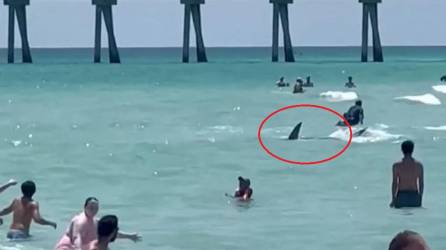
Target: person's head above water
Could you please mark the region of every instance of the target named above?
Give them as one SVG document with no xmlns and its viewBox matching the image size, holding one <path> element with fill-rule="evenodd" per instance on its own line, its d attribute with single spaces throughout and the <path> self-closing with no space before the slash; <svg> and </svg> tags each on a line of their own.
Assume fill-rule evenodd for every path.
<svg viewBox="0 0 446 250">
<path fill-rule="evenodd" d="M 411 140 L 408 140 L 404 141 L 401 145 L 401 149 L 405 157 L 406 156 L 412 156 L 412 154 L 414 150 L 414 144 Z"/>
<path fill-rule="evenodd" d="M 250 186 L 250 180 L 248 178 L 244 178 L 240 176 L 238 177 L 239 183 L 239 187 L 243 189 L 249 188 Z"/>
<path fill-rule="evenodd" d="M 284 81 L 284 77 L 280 77 L 280 81 Z"/>
<path fill-rule="evenodd" d="M 361 100 L 357 100 L 355 103 L 355 105 L 360 106 L 362 106 L 362 101 Z"/>
<path fill-rule="evenodd" d="M 397 234 L 392 240 L 389 245 L 389 246 L 388 250 L 429 250 L 429 248 L 424 240 L 422 236 L 415 232 L 411 231 L 405 231 Z"/>
<path fill-rule="evenodd" d="M 296 80 L 297 83 L 303 83 L 303 81 L 301 77 L 298 77 Z"/>
<path fill-rule="evenodd" d="M 349 82 L 351 82 L 353 78 L 354 77 L 350 76 L 348 78 Z"/>
<path fill-rule="evenodd" d="M 32 199 L 32 197 L 36 191 L 36 187 L 34 182 L 32 181 L 25 181 L 23 184 L 22 182 L 21 189 L 24 198 Z"/>
<path fill-rule="evenodd" d="M 90 197 L 86 199 L 84 206 L 84 212 L 86 216 L 90 218 L 94 218 L 96 215 L 98 211 L 99 207 L 99 202 L 97 198 L 93 197 Z"/>
<path fill-rule="evenodd" d="M 99 242 L 104 241 L 112 242 L 116 239 L 119 228 L 118 227 L 118 218 L 114 215 L 106 215 L 101 218 L 98 223 L 97 228 L 97 233 Z"/>
</svg>

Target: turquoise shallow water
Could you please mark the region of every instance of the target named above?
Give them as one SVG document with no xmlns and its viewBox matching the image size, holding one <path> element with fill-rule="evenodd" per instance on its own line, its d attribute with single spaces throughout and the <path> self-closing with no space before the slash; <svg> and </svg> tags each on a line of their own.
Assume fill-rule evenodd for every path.
<svg viewBox="0 0 446 250">
<path fill-rule="evenodd" d="M 425 237 L 433 249 L 444 249 L 444 209 L 446 203 L 443 197 L 445 173 L 442 168 L 445 161 L 446 131 L 427 131 L 424 126 L 444 126 L 446 95 L 432 90 L 446 70 L 446 48 L 387 48 L 385 64 L 359 64 L 358 48 L 331 49 L 309 48 L 301 50 L 300 62 L 292 64 L 270 64 L 268 49 L 214 49 L 209 51 L 210 64 L 179 64 L 180 50 L 123 50 L 123 65 L 90 65 L 90 50 L 37 50 L 34 55 L 35 65 L 0 65 L 0 156 L 2 160 L 1 175 L 5 181 L 10 178 L 35 180 L 39 189 L 35 197 L 41 202 L 42 215 L 59 223 L 57 230 L 36 225 L 32 227 L 33 241 L 18 244 L 8 242 L 0 235 L 0 249 L 51 249 L 62 234 L 72 216 L 80 211 L 86 196 L 97 196 L 101 203 L 100 214 L 116 213 L 119 217 L 121 230 L 139 232 L 144 240 L 136 244 L 122 240 L 114 243 L 113 249 L 265 249 L 349 249 L 368 250 L 385 249 L 395 233 L 404 229 L 416 230 Z M 348 75 L 353 75 L 359 87 L 356 91 L 365 104 L 366 125 L 374 129 L 371 139 L 381 139 L 377 142 L 365 141 L 354 142 L 345 154 L 333 161 L 316 167 L 293 166 L 273 159 L 262 150 L 257 139 L 257 129 L 261 121 L 270 113 L 283 106 L 304 103 L 325 105 L 339 112 L 345 111 L 353 102 L 330 102 L 320 97 L 320 93 L 328 91 L 345 91 L 342 86 Z M 304 121 L 303 133 L 307 136 L 327 136 L 335 131 L 333 124 L 337 119 L 327 113 L 304 110 L 292 110 L 271 120 L 262 136 L 271 148 L 285 156 L 299 160 L 326 157 L 345 145 L 345 140 L 320 140 L 291 143 L 280 139 L 300 120 Z M 400 158 L 399 143 L 404 137 L 416 141 L 416 157 L 424 163 L 426 188 L 423 209 L 398 211 L 389 209 L 391 164 Z M 250 177 L 254 190 L 254 202 L 248 206 L 233 205 L 223 194 L 234 190 L 238 175 Z M 282 75 L 290 79 L 311 74 L 317 86 L 299 97 L 289 94 L 290 89 L 275 89 L 274 82 Z M 432 93 L 443 103 L 438 106 L 395 101 L 394 97 Z M 0 195 L 0 206 L 6 206 L 14 196 L 19 195 L 19 187 L 13 187 Z M 0 229 L 0 234 L 5 235 L 11 217 L 5 217 L 5 224 Z"/>
</svg>

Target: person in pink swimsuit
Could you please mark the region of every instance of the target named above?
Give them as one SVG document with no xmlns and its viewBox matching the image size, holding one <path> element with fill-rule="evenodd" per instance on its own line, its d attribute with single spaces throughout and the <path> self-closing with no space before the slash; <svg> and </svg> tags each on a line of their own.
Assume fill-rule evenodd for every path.
<svg viewBox="0 0 446 250">
<path fill-rule="evenodd" d="M 83 249 L 87 248 L 93 241 L 97 240 L 97 218 L 95 217 L 98 212 L 99 208 L 99 200 L 93 197 L 90 197 L 86 199 L 84 206 L 84 211 L 73 218 L 66 232 L 59 241 L 55 247 L 55 250 L 76 250 L 80 248 Z M 119 231 L 117 237 L 123 239 L 129 239 L 135 242 L 140 240 L 141 238 L 137 233 L 131 234 L 120 232 Z"/>
</svg>

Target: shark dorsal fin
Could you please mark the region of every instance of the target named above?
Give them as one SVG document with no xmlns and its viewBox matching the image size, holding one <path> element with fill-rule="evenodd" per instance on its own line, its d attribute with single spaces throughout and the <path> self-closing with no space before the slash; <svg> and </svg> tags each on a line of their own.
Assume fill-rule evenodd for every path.
<svg viewBox="0 0 446 250">
<path fill-rule="evenodd" d="M 296 125 L 291 133 L 288 138 L 290 140 L 298 140 L 299 138 L 301 128 L 302 124 L 302 122 L 301 122 Z"/>
</svg>

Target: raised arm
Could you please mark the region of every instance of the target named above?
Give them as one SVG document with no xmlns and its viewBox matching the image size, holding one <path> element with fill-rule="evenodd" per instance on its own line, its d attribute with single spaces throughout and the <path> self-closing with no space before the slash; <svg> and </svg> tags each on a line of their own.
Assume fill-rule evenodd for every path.
<svg viewBox="0 0 446 250">
<path fill-rule="evenodd" d="M 119 230 L 117 237 L 117 238 L 124 239 L 128 239 L 133 241 L 134 242 L 140 241 L 141 240 L 141 236 L 136 233 L 127 233 L 120 231 Z"/>
<path fill-rule="evenodd" d="M 57 228 L 57 224 L 53 222 L 47 220 L 41 217 L 39 209 L 39 204 L 36 202 L 34 205 L 33 220 L 38 224 L 43 225 L 47 225 L 51 226 L 55 229 Z"/>
<path fill-rule="evenodd" d="M 10 187 L 15 185 L 18 183 L 14 180 L 12 179 L 10 180 L 5 184 L 1 186 L 0 187 L 0 193 L 1 193 Z"/>
</svg>

